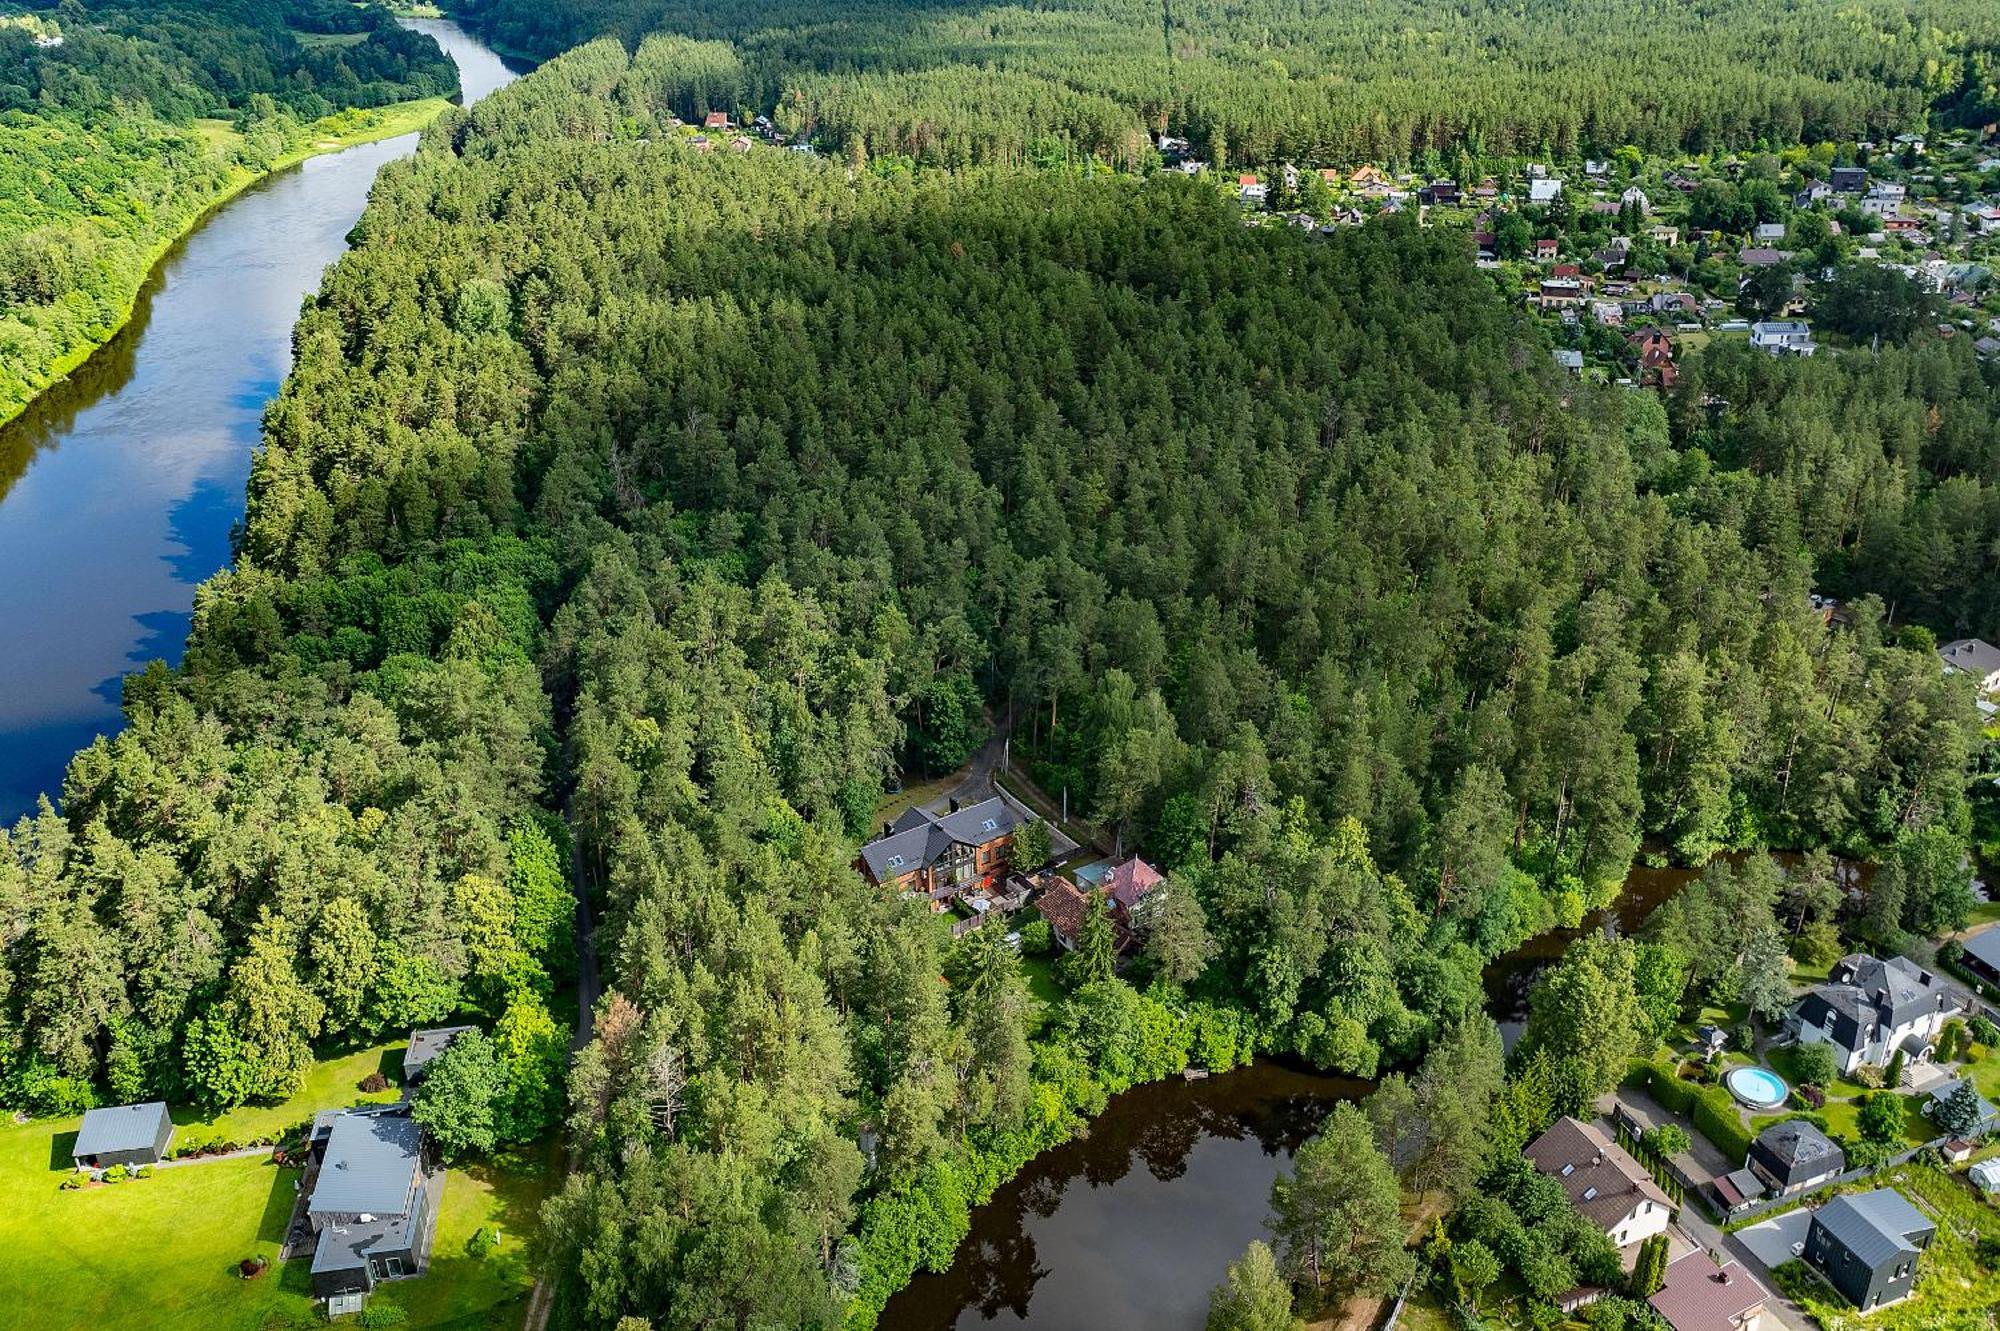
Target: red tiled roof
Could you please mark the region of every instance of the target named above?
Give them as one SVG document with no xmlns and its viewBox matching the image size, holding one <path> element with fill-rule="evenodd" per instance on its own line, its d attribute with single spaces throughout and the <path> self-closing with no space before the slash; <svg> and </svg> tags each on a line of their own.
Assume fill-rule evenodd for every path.
<svg viewBox="0 0 2000 1331">
<path fill-rule="evenodd" d="M 1135 857 L 1113 867 L 1105 873 L 1100 885 L 1114 903 L 1128 911 L 1142 898 L 1164 880 L 1162 875 L 1140 857 Z"/>
<path fill-rule="evenodd" d="M 1763 1305 L 1769 1296 L 1764 1287 L 1739 1264 L 1731 1260 L 1719 1269 L 1706 1253 L 1697 1251 L 1682 1256 L 1667 1267 L 1662 1288 L 1648 1299 L 1651 1305 L 1676 1331 L 1736 1331 L 1744 1315 Z"/>
<path fill-rule="evenodd" d="M 1074 884 L 1065 879 L 1058 878 L 1043 891 L 1037 904 L 1042 914 L 1058 937 L 1067 943 L 1074 941 L 1089 909 L 1089 902 Z"/>
</svg>

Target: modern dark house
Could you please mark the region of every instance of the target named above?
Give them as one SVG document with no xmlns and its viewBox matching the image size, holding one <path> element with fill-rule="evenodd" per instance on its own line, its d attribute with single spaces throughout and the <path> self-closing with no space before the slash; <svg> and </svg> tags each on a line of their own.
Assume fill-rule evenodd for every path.
<svg viewBox="0 0 2000 1331">
<path fill-rule="evenodd" d="M 1835 1179 L 1846 1167 L 1844 1151 L 1812 1122 L 1801 1119 L 1776 1123 L 1765 1129 L 1751 1144 L 1746 1166 L 1757 1176 L 1771 1196 L 1782 1196 L 1804 1191 Z"/>
<path fill-rule="evenodd" d="M 862 846 L 858 866 L 874 884 L 929 897 L 936 907 L 968 889 L 988 886 L 1006 873 L 1014 833 L 1033 817 L 1004 797 L 996 796 L 962 808 L 954 798 L 947 813 L 938 814 L 922 808 L 911 808 L 883 829 L 883 836 Z"/>
<path fill-rule="evenodd" d="M 358 1311 L 380 1281 L 417 1275 L 427 1268 L 436 1220 L 437 1193 L 441 1191 L 442 1173 L 432 1169 L 423 1127 L 397 1107 L 383 1110 L 328 1111 L 314 1123 L 307 1218 L 316 1238 L 311 1269 L 312 1293 L 325 1301 L 329 1317 Z"/>
<path fill-rule="evenodd" d="M 1919 1259 L 1935 1235 L 1935 1225 L 1894 1189 L 1884 1188 L 1866 1193 L 1840 1196 L 1814 1212 L 1803 1253 L 1805 1261 L 1820 1272 L 1855 1307 L 1865 1312 L 1907 1297 L 1914 1287 Z"/>
<path fill-rule="evenodd" d="M 1839 193 L 1860 193 L 1867 188 L 1869 174 L 1865 168 L 1855 167 L 1834 167 L 1830 173 L 1832 190 Z"/>
<path fill-rule="evenodd" d="M 131 1166 L 157 1163 L 165 1157 L 174 1128 L 165 1102 L 144 1103 L 93 1109 L 84 1115 L 72 1153 L 78 1168 L 101 1169 L 117 1165 Z"/>
<path fill-rule="evenodd" d="M 431 1062 L 444 1052 L 458 1037 L 477 1028 L 467 1025 L 449 1027 L 413 1030 L 409 1038 L 403 1061 L 403 1081 L 406 1088 L 413 1087 L 422 1081 Z"/>
<path fill-rule="evenodd" d="M 1965 941 L 1962 957 L 1962 964 L 1975 975 L 1990 984 L 2000 985 L 2000 927 L 1986 929 Z"/>
</svg>

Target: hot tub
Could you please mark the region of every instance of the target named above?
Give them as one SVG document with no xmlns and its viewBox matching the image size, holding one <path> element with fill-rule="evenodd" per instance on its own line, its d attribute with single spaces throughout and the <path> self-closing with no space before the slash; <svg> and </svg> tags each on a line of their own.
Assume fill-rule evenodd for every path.
<svg viewBox="0 0 2000 1331">
<path fill-rule="evenodd" d="M 1746 1066 L 1731 1070 L 1724 1078 L 1725 1086 L 1739 1102 L 1752 1110 L 1771 1111 L 1784 1107 L 1789 1095 L 1789 1088 L 1783 1079 L 1765 1067 Z"/>
</svg>

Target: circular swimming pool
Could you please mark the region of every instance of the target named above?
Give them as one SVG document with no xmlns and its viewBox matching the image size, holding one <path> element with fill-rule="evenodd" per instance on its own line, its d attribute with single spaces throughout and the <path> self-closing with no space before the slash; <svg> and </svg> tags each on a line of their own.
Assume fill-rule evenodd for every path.
<svg viewBox="0 0 2000 1331">
<path fill-rule="evenodd" d="M 1725 1076 L 1725 1084 L 1737 1101 L 1754 1110 L 1772 1110 L 1782 1107 L 1788 1098 L 1789 1090 L 1784 1080 L 1769 1070 L 1761 1067 L 1747 1066 L 1734 1069 Z"/>
</svg>

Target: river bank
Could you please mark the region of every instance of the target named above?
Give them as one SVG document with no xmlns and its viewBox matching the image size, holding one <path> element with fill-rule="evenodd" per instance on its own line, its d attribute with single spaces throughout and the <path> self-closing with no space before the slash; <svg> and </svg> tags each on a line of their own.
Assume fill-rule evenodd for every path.
<svg viewBox="0 0 2000 1331">
<path fill-rule="evenodd" d="M 444 98 L 425 98 L 368 109 L 339 112 L 303 128 L 301 145 L 276 158 L 264 171 L 236 165 L 229 167 L 219 188 L 199 198 L 181 201 L 173 211 L 181 216 L 157 237 L 130 274 L 112 322 L 67 348 L 45 367 L 18 372 L 25 382 L 24 395 L 0 400 L 0 428 L 20 417 L 119 336 L 131 322 L 141 297 L 163 261 L 217 212 L 248 189 L 312 158 L 420 131 L 453 103 Z M 208 138 L 213 152 L 224 154 L 242 138 L 226 121 L 197 122 Z"/>
</svg>

